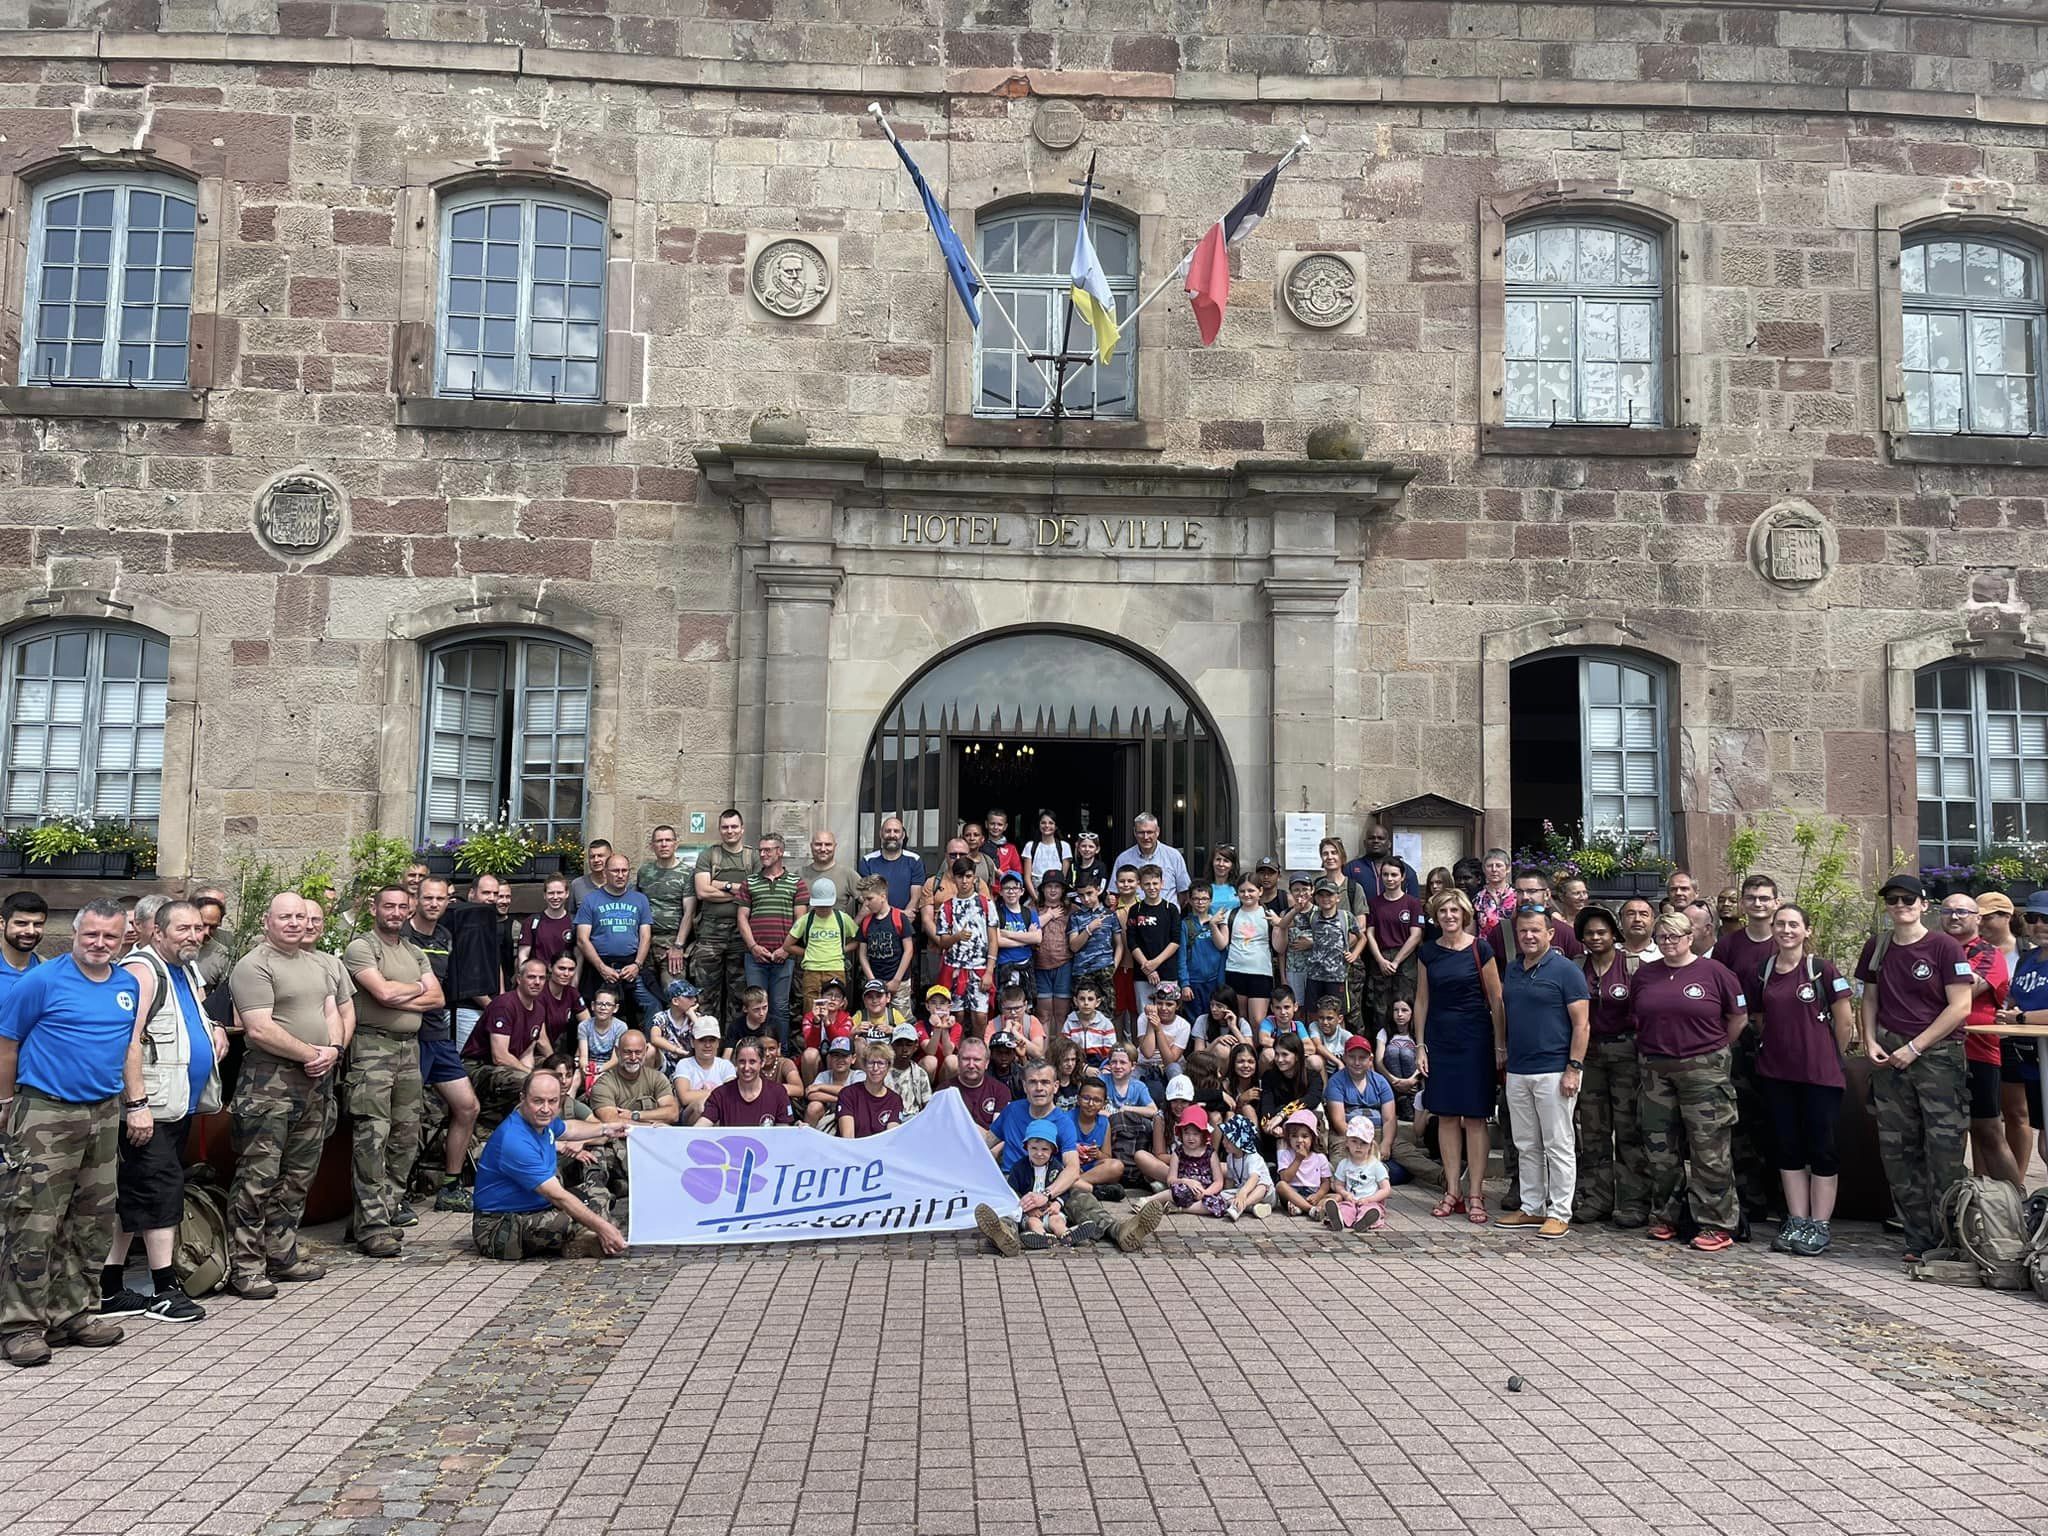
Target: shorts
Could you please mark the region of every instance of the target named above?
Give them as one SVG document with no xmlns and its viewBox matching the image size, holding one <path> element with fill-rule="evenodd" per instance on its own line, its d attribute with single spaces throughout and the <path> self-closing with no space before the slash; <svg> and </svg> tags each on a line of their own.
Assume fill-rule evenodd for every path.
<svg viewBox="0 0 2048 1536">
<path fill-rule="evenodd" d="M 185 1180 L 183 1161 L 190 1116 L 173 1121 L 157 1120 L 150 1140 L 138 1148 L 130 1143 L 123 1127 L 117 1139 L 117 1186 L 115 1206 L 120 1231 L 131 1233 L 177 1228 L 182 1218 Z"/>
<path fill-rule="evenodd" d="M 429 1087 L 457 1079 L 466 1079 L 467 1075 L 453 1040 L 432 1040 L 422 1037 L 418 1042 L 422 1083 Z"/>
<path fill-rule="evenodd" d="M 1759 1077 L 1758 1084 L 1769 1113 L 1776 1160 L 1781 1171 L 1806 1172 L 1817 1178 L 1835 1177 L 1839 1174 L 1838 1121 L 1845 1092 L 1844 1088 Z"/>
<path fill-rule="evenodd" d="M 2041 1070 L 2033 1041 L 2019 1041 L 2009 1038 L 2002 1041 L 2001 1070 L 2001 1083 L 2019 1083 L 2024 1087 L 2030 1125 L 2038 1128 L 2044 1124 L 2043 1096 Z"/>
<path fill-rule="evenodd" d="M 1070 998 L 1073 982 L 1073 969 L 1070 961 L 1050 970 L 1042 969 L 1033 971 L 1036 998 Z"/>
<path fill-rule="evenodd" d="M 1972 1120 L 1996 1120 L 2002 1118 L 2001 1095 L 2001 1068 L 1999 1063 L 1971 1060 L 1966 1062 L 1970 1101 L 1969 1115 Z"/>
<path fill-rule="evenodd" d="M 1343 979 L 1327 980 L 1309 978 L 1304 984 L 1299 997 L 1301 1015 L 1313 1016 L 1321 999 L 1326 996 L 1336 997 L 1341 1001 L 1346 1001 L 1346 984 Z"/>
<path fill-rule="evenodd" d="M 942 969 L 940 974 L 941 982 L 952 993 L 954 1006 L 957 1011 L 985 1015 L 990 1011 L 990 995 L 984 976 L 979 970 L 969 972 L 960 968 L 948 967 Z"/>
<path fill-rule="evenodd" d="M 1225 974 L 1225 983 L 1242 1000 L 1270 1000 L 1274 984 L 1271 974 L 1244 973 L 1228 969 Z"/>
</svg>

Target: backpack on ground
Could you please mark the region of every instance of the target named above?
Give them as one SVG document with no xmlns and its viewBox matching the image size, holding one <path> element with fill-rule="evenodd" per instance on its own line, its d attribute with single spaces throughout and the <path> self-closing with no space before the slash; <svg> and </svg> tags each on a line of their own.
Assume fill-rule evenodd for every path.
<svg viewBox="0 0 2048 1536">
<path fill-rule="evenodd" d="M 1971 1176 L 1955 1183 L 1944 1195 L 1938 1212 L 1944 1245 L 1925 1255 L 1913 1278 L 1964 1284 L 1975 1283 L 1999 1290 L 2023 1290 L 2030 1285 L 2030 1269 L 2026 1260 L 2031 1235 L 2019 1192 L 2005 1180 Z"/>
<path fill-rule="evenodd" d="M 221 1187 L 210 1168 L 188 1168 L 181 1218 L 174 1237 L 173 1268 L 187 1296 L 200 1297 L 220 1288 L 227 1278 L 229 1262 L 229 1225 L 227 1217 L 227 1191 Z"/>
</svg>

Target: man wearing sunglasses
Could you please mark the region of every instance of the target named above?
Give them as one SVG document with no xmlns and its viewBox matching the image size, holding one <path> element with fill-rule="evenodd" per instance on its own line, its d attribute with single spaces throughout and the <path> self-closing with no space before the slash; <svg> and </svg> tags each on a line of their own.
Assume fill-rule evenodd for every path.
<svg viewBox="0 0 2048 1536">
<path fill-rule="evenodd" d="M 1890 926 L 1867 941 L 1854 973 L 1865 984 L 1860 1021 L 1863 1046 L 1874 1067 L 1873 1094 L 1881 1154 L 1905 1236 L 1909 1264 L 1939 1242 L 1938 1204 L 1945 1190 L 1968 1173 L 1964 1154 L 1968 1131 L 1968 1086 L 1960 1029 L 1969 1014 L 1975 975 L 1959 941 L 1925 928 L 1925 889 L 1915 875 L 1897 875 L 1879 890 Z"/>
<path fill-rule="evenodd" d="M 2029 896 L 2020 914 L 2025 940 L 2031 947 L 2022 946 L 2010 986 L 2007 1005 L 1997 1016 L 2003 1025 L 2048 1025 L 2048 890 Z M 2048 1157 L 2048 1131 L 2042 1131 L 2040 1137 L 2044 1157 Z"/>
</svg>

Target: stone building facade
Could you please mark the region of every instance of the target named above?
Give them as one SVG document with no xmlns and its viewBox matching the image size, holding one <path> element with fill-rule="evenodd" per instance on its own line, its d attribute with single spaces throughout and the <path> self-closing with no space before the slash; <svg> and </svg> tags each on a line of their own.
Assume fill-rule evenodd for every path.
<svg viewBox="0 0 2048 1536">
<path fill-rule="evenodd" d="M 1430 856 L 1560 817 L 1625 815 L 1707 870 L 1743 813 L 1780 806 L 1848 817 L 1867 860 L 2048 832 L 2048 445 L 2038 408 L 2048 184 L 2048 28 L 2032 0 L 1910 0 L 1863 8 L 1232 0 L 516 0 L 485 6 L 369 0 L 0 0 L 0 639 L 7 644 L 0 802 L 16 820 L 68 795 L 158 820 L 166 878 L 214 872 L 234 848 L 333 848 L 364 827 L 421 836 L 484 805 L 621 837 L 739 806 L 869 845 L 875 812 L 913 804 L 938 824 L 999 794 L 1026 808 L 1100 779 L 1086 813 L 1115 835 L 1146 804 L 1178 808 L 1188 842 L 1277 847 L 1284 815 L 1319 811 L 1347 838 L 1367 811 L 1426 798 Z M 1237 251 L 1223 333 L 1205 349 L 1176 282 L 1130 328 L 1128 373 L 1098 375 L 1095 414 L 1058 423 L 1000 408 L 994 321 L 976 339 L 871 100 L 881 104 L 972 250 L 1069 226 L 1088 165 L 1129 306 L 1302 134 L 1264 223 Z M 460 282 L 511 250 L 502 371 Z M 93 186 L 116 189 L 116 298 L 86 289 Z"/>
</svg>

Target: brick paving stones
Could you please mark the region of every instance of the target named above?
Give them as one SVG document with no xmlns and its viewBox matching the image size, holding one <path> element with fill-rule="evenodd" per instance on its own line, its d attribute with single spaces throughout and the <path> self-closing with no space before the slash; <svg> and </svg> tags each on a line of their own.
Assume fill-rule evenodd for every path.
<svg viewBox="0 0 2048 1536">
<path fill-rule="evenodd" d="M 330 1252 L 331 1277 L 260 1306 L 219 1297 L 202 1325 L 137 1325 L 118 1350 L 62 1353 L 55 1368 L 0 1378 L 0 1529 L 12 1536 L 424 1536 L 616 1531 L 694 1535 L 1179 1536 L 1210 1532 L 2048 1532 L 2048 1306 L 2029 1296 L 1911 1284 L 1879 1234 L 1849 1232 L 1829 1259 L 1788 1259 L 1755 1246 L 1707 1257 L 1603 1230 L 1557 1242 L 1427 1218 L 1427 1198 L 1402 1190 L 1386 1234 L 1342 1239 L 1304 1223 L 1168 1221 L 1155 1252 L 1128 1257 L 1106 1248 L 1001 1261 L 954 1236 L 687 1254 L 641 1251 L 617 1262 L 503 1266 L 474 1259 L 460 1217 L 428 1217 L 395 1265 Z"/>
</svg>

